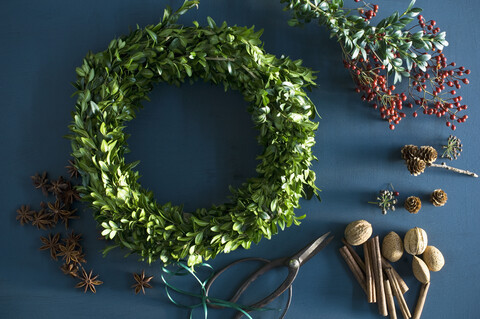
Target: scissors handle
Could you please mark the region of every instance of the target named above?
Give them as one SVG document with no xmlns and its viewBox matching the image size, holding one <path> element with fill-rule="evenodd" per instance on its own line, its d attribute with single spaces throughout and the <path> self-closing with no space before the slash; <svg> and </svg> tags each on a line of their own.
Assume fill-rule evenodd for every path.
<svg viewBox="0 0 480 319">
<path fill-rule="evenodd" d="M 267 263 L 256 271 L 247 279 L 244 282 L 238 289 L 237 291 L 231 299 L 232 302 L 237 302 L 240 297 L 244 292 L 258 277 L 267 272 L 275 268 L 282 267 L 288 267 L 288 275 L 284 281 L 269 295 L 263 299 L 251 305 L 250 307 L 255 308 L 259 308 L 263 307 L 278 297 L 289 288 L 292 284 L 297 275 L 299 270 L 300 264 L 297 260 L 289 258 L 280 258 Z"/>
<path fill-rule="evenodd" d="M 260 261 L 267 264 L 270 263 L 270 260 L 264 258 L 256 257 L 248 257 L 250 258 L 245 258 L 234 261 L 215 273 L 208 281 L 205 287 L 207 298 L 208 296 L 209 290 L 216 279 L 224 272 L 235 265 L 241 263 L 249 261 Z M 218 308 L 223 308 L 223 306 L 216 305 L 212 303 L 209 303 L 209 307 L 220 309 Z M 237 299 L 238 301 L 238 296 L 235 301 L 234 301 L 232 297 L 229 301 L 231 302 L 236 302 Z M 208 303 L 208 298 L 207 301 Z"/>
<path fill-rule="evenodd" d="M 218 277 L 220 275 L 229 268 L 239 263 L 247 261 L 261 261 L 266 264 L 253 273 L 243 283 L 238 289 L 229 301 L 235 303 L 237 302 L 240 297 L 244 292 L 258 277 L 274 268 L 283 267 L 287 267 L 289 271 L 287 278 L 269 295 L 256 303 L 248 306 L 252 308 L 260 308 L 266 305 L 281 295 L 285 291 L 290 288 L 299 271 L 300 264 L 297 259 L 285 258 L 281 258 L 270 261 L 268 259 L 260 258 L 245 258 L 236 261 L 228 265 L 216 273 L 207 283 L 205 287 L 207 296 L 210 288 L 213 283 Z M 222 308 L 212 304 L 209 304 L 210 307 L 217 308 Z"/>
</svg>

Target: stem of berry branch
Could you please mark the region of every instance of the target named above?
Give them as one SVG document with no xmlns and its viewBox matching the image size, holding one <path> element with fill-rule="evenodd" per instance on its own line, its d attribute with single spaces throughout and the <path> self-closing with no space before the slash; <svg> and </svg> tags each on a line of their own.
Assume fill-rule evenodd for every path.
<svg viewBox="0 0 480 319">
<path fill-rule="evenodd" d="M 444 163 L 438 164 L 433 163 L 428 166 L 442 168 L 453 171 L 459 173 L 464 174 L 478 178 L 478 176 L 476 173 L 465 170 L 460 169 L 448 166 L 446 163 L 442 162 Z"/>
</svg>

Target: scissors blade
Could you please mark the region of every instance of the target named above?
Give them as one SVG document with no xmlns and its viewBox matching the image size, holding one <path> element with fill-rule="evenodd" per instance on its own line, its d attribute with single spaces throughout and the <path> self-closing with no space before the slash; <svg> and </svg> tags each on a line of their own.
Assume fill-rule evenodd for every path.
<svg viewBox="0 0 480 319">
<path fill-rule="evenodd" d="M 326 233 L 305 247 L 300 251 L 292 257 L 292 259 L 296 259 L 299 261 L 300 265 L 302 265 L 315 255 L 321 250 L 328 245 L 328 244 L 333 238 L 333 236 L 327 238 L 327 236 L 331 233 L 329 232 Z"/>
</svg>

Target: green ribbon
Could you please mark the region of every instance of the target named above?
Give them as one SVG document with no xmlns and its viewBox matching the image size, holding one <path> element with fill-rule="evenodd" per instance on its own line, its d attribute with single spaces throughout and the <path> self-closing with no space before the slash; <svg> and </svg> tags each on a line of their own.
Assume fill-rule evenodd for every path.
<svg viewBox="0 0 480 319">
<path fill-rule="evenodd" d="M 210 273 L 207 279 L 203 281 L 196 275 L 192 269 L 182 262 L 174 263 L 179 269 L 173 271 L 163 267 L 162 268 L 163 273 L 173 276 L 181 276 L 192 275 L 200 285 L 201 289 L 201 293 L 194 293 L 177 288 L 168 282 L 162 273 L 161 278 L 164 283 L 167 296 L 172 303 L 179 307 L 190 309 L 190 319 L 193 319 L 193 311 L 197 308 L 202 307 L 204 311 L 204 318 L 207 319 L 208 315 L 208 304 L 220 306 L 226 308 L 231 308 L 241 312 L 249 319 L 253 319 L 246 310 L 254 310 L 258 311 L 273 310 L 272 308 L 254 308 L 247 306 L 241 305 L 228 301 L 208 296 L 207 295 L 205 286 L 215 273 L 213 267 L 206 263 L 201 263 L 195 267 L 204 267 L 208 269 Z M 201 299 L 199 303 L 192 305 L 186 305 L 176 301 L 171 295 L 170 290 L 177 292 L 177 293 Z"/>
</svg>

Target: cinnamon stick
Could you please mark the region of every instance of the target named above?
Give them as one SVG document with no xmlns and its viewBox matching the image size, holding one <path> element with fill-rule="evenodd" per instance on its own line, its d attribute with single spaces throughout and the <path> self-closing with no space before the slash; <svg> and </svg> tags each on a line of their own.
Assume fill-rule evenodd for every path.
<svg viewBox="0 0 480 319">
<path fill-rule="evenodd" d="M 342 242 L 347 248 L 352 256 L 355 260 L 358 265 L 362 270 L 365 274 L 366 270 L 365 263 L 350 244 L 348 244 L 344 238 L 342 238 Z"/>
<path fill-rule="evenodd" d="M 390 283 L 388 279 L 385 279 L 384 282 L 385 292 L 387 304 L 388 311 L 391 319 L 397 319 L 397 318 L 394 301 Z"/>
<path fill-rule="evenodd" d="M 386 270 L 386 271 L 393 293 L 397 299 L 400 309 L 404 318 L 404 319 L 408 319 L 411 318 L 411 314 L 409 310 L 408 306 L 401 291 L 395 276 L 394 276 L 393 272 L 393 268 L 389 267 Z"/>
<path fill-rule="evenodd" d="M 365 265 L 366 289 L 367 287 L 367 297 L 368 303 L 375 303 L 376 301 L 375 288 L 373 274 L 372 261 L 372 257 L 370 252 L 371 250 L 370 246 L 371 240 L 369 240 L 363 244 L 364 253 Z"/>
<path fill-rule="evenodd" d="M 388 316 L 388 312 L 386 302 L 384 286 L 383 277 L 383 273 L 382 264 L 381 260 L 382 258 L 380 250 L 379 238 L 380 237 L 376 236 L 373 238 L 372 245 L 373 267 L 374 273 L 376 296 L 379 311 L 380 315 L 384 316 Z"/>
<path fill-rule="evenodd" d="M 340 253 L 344 259 L 354 276 L 366 294 L 367 294 L 367 292 L 365 284 L 365 277 L 359 266 L 358 266 L 353 257 L 350 253 L 346 246 L 343 246 L 343 247 L 339 249 Z"/>
<path fill-rule="evenodd" d="M 404 294 L 409 290 L 409 288 L 405 282 L 398 273 L 388 261 L 383 257 L 382 258 L 382 266 L 384 270 L 387 268 L 391 268 L 393 273 L 393 274 L 397 280 L 398 284 L 403 295 Z"/>
<path fill-rule="evenodd" d="M 427 283 L 422 285 L 419 296 L 417 302 L 412 319 L 420 319 L 423 309 L 428 291 L 430 286 L 430 282 Z"/>
</svg>

